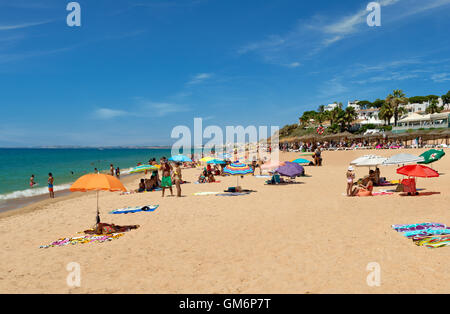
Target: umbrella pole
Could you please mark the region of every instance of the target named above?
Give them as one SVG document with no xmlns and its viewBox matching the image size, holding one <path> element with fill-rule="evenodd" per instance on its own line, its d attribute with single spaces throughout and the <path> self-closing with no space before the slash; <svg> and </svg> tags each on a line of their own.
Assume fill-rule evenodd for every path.
<svg viewBox="0 0 450 314">
<path fill-rule="evenodd" d="M 100 222 L 99 207 L 99 193 L 97 190 L 96 194 L 97 192 L 97 215 L 96 220 L 98 225 Z"/>
</svg>

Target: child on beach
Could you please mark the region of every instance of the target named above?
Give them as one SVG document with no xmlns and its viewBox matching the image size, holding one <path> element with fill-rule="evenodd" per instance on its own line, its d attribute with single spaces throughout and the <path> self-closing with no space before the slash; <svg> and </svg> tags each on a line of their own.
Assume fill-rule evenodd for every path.
<svg viewBox="0 0 450 314">
<path fill-rule="evenodd" d="M 48 183 L 48 187 L 49 193 L 50 198 L 54 198 L 55 197 L 54 193 L 54 189 L 53 185 L 54 183 L 54 179 L 52 175 L 52 173 L 49 173 Z"/>
<path fill-rule="evenodd" d="M 354 168 L 351 166 L 350 165 L 346 174 L 347 180 L 347 196 L 351 196 L 352 194 L 353 185 L 355 177 Z"/>
<path fill-rule="evenodd" d="M 34 175 L 35 174 L 31 175 L 30 182 L 30 187 L 34 187 L 35 184 L 36 186 L 36 182 L 34 181 L 35 177 Z"/>
</svg>

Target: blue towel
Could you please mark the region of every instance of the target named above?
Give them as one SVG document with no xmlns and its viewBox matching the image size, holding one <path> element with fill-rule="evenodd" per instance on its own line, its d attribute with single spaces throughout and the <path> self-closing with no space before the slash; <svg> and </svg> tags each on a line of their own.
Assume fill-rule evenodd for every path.
<svg viewBox="0 0 450 314">
<path fill-rule="evenodd" d="M 158 205 L 146 205 L 148 206 L 129 207 L 130 208 L 118 209 L 110 212 L 110 214 L 125 214 L 141 212 L 153 212 L 160 206 Z"/>
</svg>

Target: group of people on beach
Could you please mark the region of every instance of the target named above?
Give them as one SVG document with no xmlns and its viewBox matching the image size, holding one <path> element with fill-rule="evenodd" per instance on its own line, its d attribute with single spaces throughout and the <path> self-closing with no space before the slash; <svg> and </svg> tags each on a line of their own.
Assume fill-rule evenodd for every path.
<svg viewBox="0 0 450 314">
<path fill-rule="evenodd" d="M 135 192 L 141 193 L 146 191 L 148 192 L 153 191 L 156 189 L 161 188 L 162 192 L 162 197 L 164 197 L 166 189 L 169 189 L 171 196 L 174 196 L 172 187 L 174 183 L 177 191 L 177 197 L 181 197 L 181 185 L 183 182 L 180 162 L 174 162 L 172 166 L 165 156 L 160 159 L 161 180 L 157 169 L 152 172 L 150 179 L 141 179 L 138 188 Z M 157 165 L 155 157 L 149 161 L 149 165 Z"/>
<path fill-rule="evenodd" d="M 384 183 L 386 179 L 381 177 L 380 169 L 378 167 L 374 170 L 369 170 L 369 175 L 361 179 L 356 182 L 356 186 L 354 189 L 355 181 L 355 170 L 353 166 L 349 166 L 346 174 L 347 182 L 347 196 L 372 196 L 373 187 L 380 185 Z"/>
</svg>

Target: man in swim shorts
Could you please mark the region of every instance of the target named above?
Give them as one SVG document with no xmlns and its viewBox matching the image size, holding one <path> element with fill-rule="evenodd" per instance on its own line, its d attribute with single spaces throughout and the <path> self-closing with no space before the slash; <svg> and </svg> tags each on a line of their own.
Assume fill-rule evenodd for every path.
<svg viewBox="0 0 450 314">
<path fill-rule="evenodd" d="M 167 189 L 168 187 L 171 193 L 171 196 L 173 196 L 172 182 L 171 177 L 171 172 L 172 168 L 165 157 L 164 156 L 161 160 L 161 166 L 162 178 L 161 183 L 162 193 L 162 197 L 164 197 L 166 187 Z"/>
<path fill-rule="evenodd" d="M 54 198 L 55 197 L 54 193 L 53 182 L 54 184 L 54 179 L 52 175 L 52 173 L 49 173 L 48 183 L 48 187 L 50 198 Z"/>
</svg>

